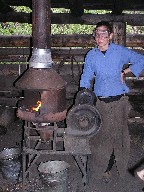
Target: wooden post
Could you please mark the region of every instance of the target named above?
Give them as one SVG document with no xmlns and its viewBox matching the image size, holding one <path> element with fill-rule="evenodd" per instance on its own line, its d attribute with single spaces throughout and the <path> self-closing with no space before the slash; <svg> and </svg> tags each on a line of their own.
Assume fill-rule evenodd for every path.
<svg viewBox="0 0 144 192">
<path fill-rule="evenodd" d="M 125 46 L 126 46 L 126 23 L 120 22 L 113 22 L 113 35 L 114 33 L 113 38 L 113 42 L 117 44 L 119 44 Z"/>
</svg>

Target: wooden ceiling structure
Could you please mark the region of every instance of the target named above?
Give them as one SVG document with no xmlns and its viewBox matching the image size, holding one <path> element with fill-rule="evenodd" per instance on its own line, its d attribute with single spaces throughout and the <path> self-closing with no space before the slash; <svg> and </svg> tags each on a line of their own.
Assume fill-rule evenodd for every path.
<svg viewBox="0 0 144 192">
<path fill-rule="evenodd" d="M 51 4 L 51 8 L 63 8 L 71 10 L 67 13 L 51 13 L 51 24 L 80 24 L 93 25 L 102 20 L 110 21 L 113 25 L 114 33 L 115 37 L 113 41 L 116 43 L 125 45 L 136 49 L 140 47 L 141 50 L 138 49 L 139 52 L 144 53 L 143 47 L 144 47 L 144 34 L 126 34 L 126 25 L 137 26 L 144 26 L 144 0 L 52 0 L 48 0 Z M 52 55 L 55 60 L 59 60 L 70 55 L 74 55 L 77 61 L 83 61 L 84 56 L 88 49 L 89 48 L 94 46 L 95 44 L 94 40 L 91 35 L 81 34 L 76 34 L 66 35 L 58 34 L 56 35 L 52 35 Z M 0 62 L 17 62 L 15 61 L 23 62 L 27 61 L 31 52 L 32 42 L 32 36 L 24 36 L 14 35 L 10 36 L 2 35 L 0 38 Z M 26 6 L 32 9 L 32 0 L 0 0 L 0 22 L 11 22 L 28 23 L 32 23 L 32 13 L 15 12 L 12 6 Z M 101 14 L 85 13 L 85 10 L 106 10 L 111 12 L 106 14 Z M 124 11 L 133 11 L 133 14 L 129 13 L 124 13 Z M 76 48 L 81 48 L 83 49 L 74 49 Z"/>
<path fill-rule="evenodd" d="M 84 14 L 84 10 L 106 10 L 111 11 L 111 14 L 106 16 L 108 16 L 107 20 L 114 21 L 124 21 L 129 23 L 130 24 L 135 25 L 139 25 L 144 26 L 144 15 L 138 14 L 136 14 L 133 18 L 132 16 L 129 18 L 130 15 L 123 14 L 123 11 L 144 11 L 144 1 L 142 0 L 51 0 L 51 8 L 61 8 L 70 9 L 70 14 L 53 14 L 52 17 L 52 24 L 56 23 L 57 24 L 74 24 L 78 23 L 83 24 L 93 24 L 97 23 L 97 20 L 102 19 L 104 17 L 100 15 L 95 17 L 94 18 L 95 21 L 87 21 L 91 19 L 89 15 L 93 16 L 90 14 Z M 14 22 L 27 23 L 31 23 L 31 14 L 19 12 L 15 12 L 11 6 L 26 6 L 30 8 L 31 8 L 32 4 L 31 0 L 0 0 L 0 22 Z M 64 17 L 67 15 L 69 17 Z"/>
<path fill-rule="evenodd" d="M 124 10 L 135 11 L 143 11 L 144 9 L 144 1 L 142 0 L 51 0 L 51 7 L 54 8 L 61 8 L 70 9 L 72 14 L 76 16 L 82 16 L 84 12 L 84 9 L 91 10 L 111 10 L 113 14 L 119 15 L 120 13 L 121 15 Z M 32 5 L 31 0 L 0 0 L 1 8 L 0 7 L 0 12 L 5 13 L 9 12 L 13 12 L 13 9 L 10 7 L 13 6 L 26 6 L 30 8 L 32 8 Z"/>
</svg>

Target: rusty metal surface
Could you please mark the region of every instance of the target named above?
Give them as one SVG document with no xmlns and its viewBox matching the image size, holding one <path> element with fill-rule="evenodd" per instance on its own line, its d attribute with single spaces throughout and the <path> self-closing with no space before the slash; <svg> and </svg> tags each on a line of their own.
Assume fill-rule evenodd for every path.
<svg viewBox="0 0 144 192">
<path fill-rule="evenodd" d="M 33 41 L 33 47 L 36 48 L 46 49 L 51 47 L 51 39 L 50 35 L 51 31 L 51 5 L 50 0 L 43 0 L 39 1 L 35 0 L 32 0 L 32 23 Z"/>
<path fill-rule="evenodd" d="M 29 61 L 29 67 L 32 68 L 40 69 L 44 68 L 44 69 L 48 68 L 52 68 L 52 64 L 53 64 L 51 56 L 51 50 L 49 49 L 43 49 L 33 48 L 32 55 Z"/>
<path fill-rule="evenodd" d="M 33 0 L 32 3 L 33 12 L 32 15 L 32 22 L 33 42 L 33 46 L 34 50 L 33 51 L 32 56 L 29 62 L 29 69 L 23 73 L 15 83 L 15 86 L 20 89 L 27 91 L 29 91 L 29 94 L 26 94 L 24 100 L 22 101 L 17 113 L 18 117 L 24 120 L 35 122 L 56 122 L 64 120 L 66 117 L 66 82 L 62 78 L 52 67 L 51 51 L 50 50 L 51 44 L 50 39 L 51 41 L 50 33 L 51 33 L 50 29 L 51 21 L 50 0 L 40 0 L 42 1 Z M 40 99 L 35 99 L 38 97 L 30 94 L 30 89 L 33 93 L 35 91 L 39 92 Z M 36 102 L 40 102 L 40 106 L 38 106 L 37 112 L 34 112 L 35 108 L 32 106 L 38 103 Z M 50 64 L 47 69 L 47 63 Z"/>
<path fill-rule="evenodd" d="M 23 90 L 31 89 L 36 90 L 54 90 L 63 89 L 66 85 L 66 83 L 62 78 L 55 70 L 51 68 L 52 69 L 36 69 L 30 68 L 23 74 L 22 75 L 19 79 L 15 84 L 16 87 Z"/>
<path fill-rule="evenodd" d="M 41 99 L 42 103 L 40 110 L 40 114 L 51 113 L 49 112 L 56 113 L 61 112 L 65 110 L 66 108 L 66 93 L 65 89 L 60 89 L 62 90 L 48 91 L 43 91 L 41 95 Z"/>
<path fill-rule="evenodd" d="M 37 115 L 41 115 L 47 113 L 51 113 L 49 112 L 55 113 L 64 111 L 66 108 L 66 90 L 64 89 L 59 89 L 61 90 L 43 91 L 36 91 L 32 90 L 28 91 L 26 90 L 24 93 L 24 100 L 19 101 L 18 106 L 19 107 L 23 110 L 25 110 L 31 112 L 37 111 Z M 41 103 L 39 107 L 38 107 L 37 103 L 39 102 Z M 33 108 L 37 108 L 37 110 L 35 109 Z"/>
<path fill-rule="evenodd" d="M 81 90 L 76 94 L 75 105 L 87 104 L 91 105 L 95 105 L 96 103 L 96 96 L 94 92 L 88 89 L 84 88 Z"/>
<path fill-rule="evenodd" d="M 55 114 L 53 113 L 45 114 L 37 117 L 35 114 L 37 113 L 35 113 L 24 111 L 20 109 L 18 109 L 17 114 L 17 115 L 20 119 L 32 122 L 56 122 L 63 121 L 66 117 L 67 110 L 62 111 L 64 112 L 56 113 Z"/>
<path fill-rule="evenodd" d="M 86 104 L 82 104 L 84 105 L 77 105 L 72 107 L 69 111 L 67 115 L 67 129 L 66 133 L 69 135 L 80 137 L 78 136 L 93 136 L 93 135 L 98 133 L 101 127 L 102 121 L 101 115 L 100 114 L 95 106 L 93 106 Z"/>
</svg>

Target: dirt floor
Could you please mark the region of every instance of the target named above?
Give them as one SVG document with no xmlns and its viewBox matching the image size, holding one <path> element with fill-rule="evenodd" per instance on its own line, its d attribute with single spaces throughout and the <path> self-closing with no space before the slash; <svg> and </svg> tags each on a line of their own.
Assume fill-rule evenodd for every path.
<svg viewBox="0 0 144 192">
<path fill-rule="evenodd" d="M 64 157 L 59 156 L 57 160 L 63 160 L 69 163 L 70 165 L 67 182 L 68 182 L 68 192 L 85 192 L 83 191 L 90 192 L 139 192 L 144 191 L 144 182 L 139 179 L 135 174 L 135 170 L 139 163 L 143 163 L 141 162 L 144 161 L 144 124 L 140 123 L 129 123 L 129 129 L 131 137 L 131 150 L 130 157 L 127 174 L 124 179 L 120 178 L 117 172 L 115 164 L 112 169 L 111 174 L 107 179 L 95 180 L 95 183 L 93 183 L 93 186 L 83 187 L 82 180 L 82 176 L 72 156 L 62 156 Z M 23 122 L 20 120 L 16 120 L 15 122 L 11 123 L 7 129 L 7 133 L 4 135 L 0 135 L 0 149 L 1 151 L 5 148 L 21 147 L 23 131 Z M 19 181 L 12 181 L 6 178 L 3 178 L 2 172 L 1 170 L 0 177 L 0 192 L 12 191 L 17 192 L 22 192 L 22 180 L 20 175 Z M 42 192 L 46 191 L 53 192 L 57 192 L 55 191 L 46 189 L 41 182 L 38 172 L 34 174 L 30 181 L 26 181 L 26 191 L 30 192 L 37 191 Z M 42 156 L 39 160 L 39 162 L 43 162 L 44 160 Z M 67 191 L 62 191 L 65 192 Z"/>
</svg>

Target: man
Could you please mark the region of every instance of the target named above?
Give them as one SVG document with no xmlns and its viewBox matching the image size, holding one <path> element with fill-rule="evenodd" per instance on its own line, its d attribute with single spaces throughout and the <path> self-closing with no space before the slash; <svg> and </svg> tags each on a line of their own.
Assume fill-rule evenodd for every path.
<svg viewBox="0 0 144 192">
<path fill-rule="evenodd" d="M 137 78 L 144 68 L 144 56 L 137 53 L 125 47 L 111 43 L 113 35 L 111 25 L 107 22 L 103 21 L 98 23 L 94 31 L 94 35 L 97 46 L 89 51 L 86 56 L 83 71 L 80 82 L 80 87 L 89 89 L 91 87 L 91 83 L 90 83 L 95 75 L 94 92 L 97 97 L 97 101 L 96 106 L 102 117 L 102 126 L 100 130 L 97 135 L 93 136 L 90 140 L 92 154 L 88 162 L 88 169 L 89 167 L 92 174 L 92 179 L 100 178 L 103 177 L 104 173 L 109 171 L 109 168 L 107 168 L 110 158 L 110 156 L 114 154 L 117 168 L 120 175 L 123 177 L 126 171 L 127 167 L 128 160 L 130 147 L 130 141 L 127 123 L 127 119 L 130 108 L 130 105 L 128 101 L 128 96 L 125 95 L 129 92 L 129 89 L 125 83 L 125 75 L 131 71 Z M 123 65 L 130 62 L 131 64 L 129 67 L 123 70 Z"/>
</svg>

